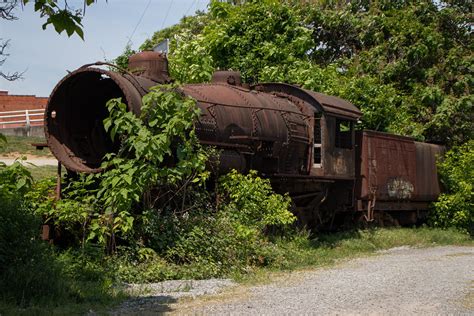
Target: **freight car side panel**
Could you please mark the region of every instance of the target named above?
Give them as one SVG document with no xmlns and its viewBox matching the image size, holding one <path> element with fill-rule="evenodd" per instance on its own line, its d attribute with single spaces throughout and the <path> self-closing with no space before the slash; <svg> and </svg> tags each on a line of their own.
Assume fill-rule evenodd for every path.
<svg viewBox="0 0 474 316">
<path fill-rule="evenodd" d="M 418 142 L 414 142 L 416 150 L 416 172 L 417 194 L 417 199 L 425 201 L 432 201 L 436 200 L 440 193 L 440 188 L 436 164 L 438 158 L 444 153 L 445 149 L 443 146 L 432 144 Z"/>
<path fill-rule="evenodd" d="M 357 185 L 356 191 L 358 194 L 358 199 L 367 200 L 386 201 L 403 201 L 412 200 L 417 197 L 416 156 L 416 148 L 413 140 L 405 137 L 370 131 L 365 131 L 358 134 L 358 159 L 360 162 L 360 175 Z"/>
</svg>

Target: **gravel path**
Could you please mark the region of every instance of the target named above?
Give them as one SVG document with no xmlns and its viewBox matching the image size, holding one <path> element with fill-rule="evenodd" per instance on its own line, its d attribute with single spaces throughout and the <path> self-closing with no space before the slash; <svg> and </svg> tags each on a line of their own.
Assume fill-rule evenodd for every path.
<svg viewBox="0 0 474 316">
<path fill-rule="evenodd" d="M 222 291 L 222 289 L 232 287 L 236 285 L 231 279 L 210 279 L 208 280 L 178 280 L 147 284 L 130 284 L 127 290 L 132 294 L 138 295 L 138 297 L 125 302 L 110 314 L 114 315 L 153 315 L 162 312 L 171 311 L 169 305 L 176 302 L 181 298 L 189 298 L 193 299 L 199 296 L 216 294 Z"/>
<path fill-rule="evenodd" d="M 334 267 L 294 273 L 273 283 L 246 288 L 241 286 L 232 288 L 219 295 L 176 301 L 180 296 L 175 296 L 173 292 L 165 293 L 150 293 L 149 300 L 138 309 L 119 309 L 118 314 L 136 313 L 141 314 L 152 314 L 158 312 L 174 312 L 179 314 L 218 315 L 224 314 L 243 315 L 321 314 L 326 315 L 405 315 L 409 314 L 434 315 L 474 315 L 474 247 L 461 247 L 450 246 L 418 249 L 403 247 L 383 251 L 377 256 L 352 260 Z M 166 304 L 153 305 L 160 296 L 168 299 Z M 217 287 L 232 285 L 231 281 L 226 281 Z M 220 280 L 210 280 L 209 286 Z"/>
</svg>

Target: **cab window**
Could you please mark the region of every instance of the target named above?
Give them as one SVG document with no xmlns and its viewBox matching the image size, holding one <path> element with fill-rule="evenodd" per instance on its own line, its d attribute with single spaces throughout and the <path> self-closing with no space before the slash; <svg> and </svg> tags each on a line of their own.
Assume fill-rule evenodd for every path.
<svg viewBox="0 0 474 316">
<path fill-rule="evenodd" d="M 315 116 L 314 119 L 314 135 L 313 156 L 313 167 L 320 168 L 321 166 L 322 161 L 321 146 L 321 120 L 319 116 Z"/>
<path fill-rule="evenodd" d="M 353 147 L 353 136 L 352 138 L 353 130 L 353 122 L 348 120 L 338 119 L 336 119 L 335 138 L 335 147 L 347 149 L 352 149 Z"/>
</svg>

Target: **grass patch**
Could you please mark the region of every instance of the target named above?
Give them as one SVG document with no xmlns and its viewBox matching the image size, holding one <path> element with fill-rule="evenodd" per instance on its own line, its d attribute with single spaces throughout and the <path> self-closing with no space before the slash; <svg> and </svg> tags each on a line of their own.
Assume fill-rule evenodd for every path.
<svg viewBox="0 0 474 316">
<path fill-rule="evenodd" d="M 47 178 L 54 177 L 56 177 L 57 171 L 57 166 L 27 166 L 33 178 L 37 181 Z M 63 173 L 64 175 L 64 170 Z"/>
<path fill-rule="evenodd" d="M 32 137 L 10 136 L 5 136 L 7 140 L 5 146 L 0 147 L 0 156 L 6 156 L 10 154 L 18 153 L 26 155 L 32 155 L 46 157 L 53 157 L 52 153 L 50 152 L 49 148 L 43 148 L 43 150 L 38 150 L 30 144 L 35 143 L 44 143 L 46 142 L 45 138 L 39 137 Z"/>
<path fill-rule="evenodd" d="M 118 273 L 117 278 L 127 282 L 145 283 L 176 279 L 202 279 L 214 277 L 229 277 L 239 282 L 246 283 L 256 283 L 268 281 L 273 275 L 285 272 L 316 268 L 332 265 L 344 260 L 371 255 L 377 251 L 401 246 L 424 247 L 444 245 L 453 245 L 474 246 L 474 242 L 468 234 L 452 229 L 445 230 L 424 227 L 420 228 L 403 228 L 360 230 L 321 235 L 311 238 L 307 232 L 301 232 L 294 236 L 274 239 L 266 251 L 271 253 L 265 258 L 269 261 L 260 266 L 253 265 L 241 266 L 236 266 L 228 272 L 220 273 L 210 267 L 214 263 L 173 264 L 159 257 L 154 257 L 144 261 L 131 263 L 123 258 L 118 258 L 114 262 L 115 268 Z"/>
</svg>

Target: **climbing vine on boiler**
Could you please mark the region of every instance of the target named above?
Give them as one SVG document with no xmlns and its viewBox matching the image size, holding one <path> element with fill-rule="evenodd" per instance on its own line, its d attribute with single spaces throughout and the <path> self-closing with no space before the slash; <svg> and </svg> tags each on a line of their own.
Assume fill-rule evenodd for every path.
<svg viewBox="0 0 474 316">
<path fill-rule="evenodd" d="M 64 190 L 64 199 L 58 201 L 46 214 L 50 222 L 71 228 L 78 223 L 82 223 L 84 233 L 87 237 L 82 242 L 95 240 L 107 246 L 108 253 L 114 251 L 117 237 L 126 241 L 133 234 L 136 211 L 153 208 L 158 199 L 150 199 L 151 191 L 161 186 L 178 190 L 186 183 L 200 185 L 208 176 L 205 165 L 209 155 L 200 145 L 195 134 L 193 124 L 199 114 L 194 99 L 182 97 L 175 85 L 154 87 L 143 99 L 140 118 L 128 111 L 126 106 L 120 98 L 111 100 L 106 104 L 110 115 L 104 121 L 104 126 L 112 139 L 121 141 L 119 152 L 107 154 L 101 166 L 103 170 L 100 174 L 79 175 L 79 179 L 71 182 Z M 46 199 L 44 203 L 50 205 L 50 199 Z M 37 210 L 47 210 L 41 207 Z"/>
</svg>

